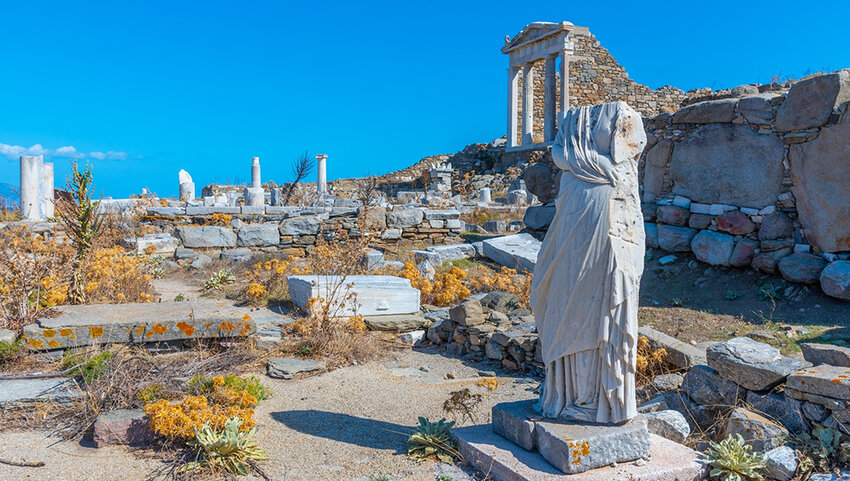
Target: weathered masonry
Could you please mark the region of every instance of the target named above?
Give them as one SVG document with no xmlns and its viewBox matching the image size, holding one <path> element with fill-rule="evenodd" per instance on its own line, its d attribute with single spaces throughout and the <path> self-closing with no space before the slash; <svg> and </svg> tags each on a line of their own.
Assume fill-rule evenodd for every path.
<svg viewBox="0 0 850 481">
<path fill-rule="evenodd" d="M 560 114 L 565 109 L 620 100 L 624 101 L 645 116 L 651 117 L 663 112 L 672 112 L 678 110 L 686 92 L 668 85 L 654 90 L 631 80 L 625 70 L 585 27 L 576 26 L 569 22 L 534 22 L 524 27 L 522 31 L 512 39 L 508 38 L 501 51 L 509 55 L 508 82 L 507 149 L 512 150 L 538 149 L 550 145 L 554 139 Z"/>
</svg>

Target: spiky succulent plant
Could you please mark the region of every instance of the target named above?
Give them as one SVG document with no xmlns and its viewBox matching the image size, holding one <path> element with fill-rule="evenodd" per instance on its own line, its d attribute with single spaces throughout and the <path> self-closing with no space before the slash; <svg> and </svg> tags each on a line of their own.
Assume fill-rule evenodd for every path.
<svg viewBox="0 0 850 481">
<path fill-rule="evenodd" d="M 233 475 L 249 475 L 249 462 L 253 460 L 265 460 L 270 458 L 265 456 L 263 450 L 257 446 L 257 443 L 250 440 L 256 432 L 256 428 L 240 433 L 239 429 L 243 421 L 239 417 L 232 417 L 225 421 L 224 428 L 221 432 L 212 429 L 207 423 L 199 429 L 195 429 L 195 440 L 189 441 L 188 445 L 197 447 L 200 452 L 200 461 L 187 464 L 184 469 L 189 470 L 205 467 L 216 469 L 221 468 Z"/>
<path fill-rule="evenodd" d="M 429 421 L 426 417 L 418 417 L 419 424 L 415 433 L 409 437 L 407 444 L 408 455 L 418 461 L 422 461 L 433 455 L 437 457 L 441 462 L 451 463 L 454 457 L 460 457 L 457 449 L 456 442 L 450 434 L 450 430 L 454 425 L 455 421 L 447 422 L 444 418 L 435 423 Z"/>
<path fill-rule="evenodd" d="M 704 462 L 710 466 L 710 478 L 725 481 L 760 481 L 764 479 L 758 471 L 765 467 L 765 456 L 759 452 L 749 452 L 753 448 L 746 444 L 741 434 L 728 435 L 722 442 L 710 442 L 710 448 Z"/>
</svg>

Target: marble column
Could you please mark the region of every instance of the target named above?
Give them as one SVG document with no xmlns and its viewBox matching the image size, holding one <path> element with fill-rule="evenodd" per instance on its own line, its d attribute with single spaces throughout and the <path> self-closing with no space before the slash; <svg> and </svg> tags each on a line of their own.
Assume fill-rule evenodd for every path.
<svg viewBox="0 0 850 481">
<path fill-rule="evenodd" d="M 492 202 L 491 195 L 491 189 L 488 187 L 484 187 L 479 190 L 479 202 L 488 203 Z"/>
<path fill-rule="evenodd" d="M 508 70 L 508 108 L 507 131 L 507 148 L 519 146 L 518 131 L 518 93 L 519 74 L 520 70 L 516 67 L 510 67 Z"/>
<path fill-rule="evenodd" d="M 43 156 L 40 155 L 36 156 L 20 156 L 20 209 L 22 218 L 28 220 L 39 220 L 43 218 L 40 207 L 41 203 L 41 197 L 40 193 L 42 180 L 41 176 L 43 160 Z"/>
<path fill-rule="evenodd" d="M 259 157 L 252 157 L 251 176 L 251 188 L 261 188 L 261 170 L 259 161 Z"/>
<path fill-rule="evenodd" d="M 179 199 L 183 201 L 193 201 L 195 198 L 195 185 L 190 174 L 186 170 L 181 169 L 178 174 L 179 190 Z"/>
<path fill-rule="evenodd" d="M 563 117 L 564 113 L 565 112 L 570 109 L 569 76 L 569 68 L 570 50 L 561 50 L 560 59 L 561 57 L 560 72 L 560 88 L 561 94 L 560 109 L 560 113 L 559 117 Z"/>
<path fill-rule="evenodd" d="M 544 141 L 548 142 L 554 140 L 557 127 L 556 102 L 557 91 L 555 69 L 556 55 L 551 55 L 546 57 L 545 62 L 544 108 Z"/>
<path fill-rule="evenodd" d="M 522 139 L 521 144 L 525 146 L 533 145 L 534 119 L 534 72 L 532 63 L 528 63 L 523 66 L 523 92 L 522 107 L 523 111 L 522 130 Z"/>
<path fill-rule="evenodd" d="M 55 213 L 54 194 L 54 163 L 43 163 L 42 165 L 40 191 L 41 203 L 41 213 L 44 218 L 54 217 Z"/>
<path fill-rule="evenodd" d="M 326 161 L 328 156 L 325 154 L 316 154 L 317 166 L 317 193 L 323 195 L 327 193 L 326 166 Z"/>
</svg>

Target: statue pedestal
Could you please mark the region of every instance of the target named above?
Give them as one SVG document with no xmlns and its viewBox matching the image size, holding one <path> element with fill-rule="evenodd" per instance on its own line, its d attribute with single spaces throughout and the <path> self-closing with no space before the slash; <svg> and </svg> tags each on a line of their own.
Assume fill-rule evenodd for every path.
<svg viewBox="0 0 850 481">
<path fill-rule="evenodd" d="M 571 423 L 542 419 L 532 408 L 533 400 L 494 405 L 492 427 L 485 425 L 457 428 L 452 431 L 458 438 L 460 452 L 465 459 L 496 481 L 513 481 L 564 480 L 577 481 L 606 479 L 610 480 L 681 481 L 703 479 L 706 472 L 700 454 L 682 445 L 649 433 L 643 416 L 617 426 L 582 423 Z"/>
</svg>

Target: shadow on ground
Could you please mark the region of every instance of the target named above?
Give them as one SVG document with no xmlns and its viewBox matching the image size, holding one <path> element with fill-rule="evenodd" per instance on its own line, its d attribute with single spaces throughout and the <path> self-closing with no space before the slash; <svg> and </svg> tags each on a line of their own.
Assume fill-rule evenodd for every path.
<svg viewBox="0 0 850 481">
<path fill-rule="evenodd" d="M 405 446 L 408 438 L 413 432 L 413 427 L 376 420 L 352 416 L 345 414 L 314 410 L 294 410 L 274 412 L 270 414 L 273 419 L 292 429 L 302 433 L 346 443 L 374 449 L 392 450 L 396 454 L 406 454 Z"/>
</svg>

